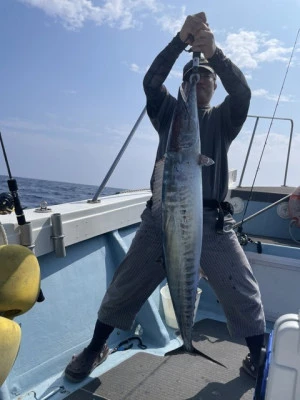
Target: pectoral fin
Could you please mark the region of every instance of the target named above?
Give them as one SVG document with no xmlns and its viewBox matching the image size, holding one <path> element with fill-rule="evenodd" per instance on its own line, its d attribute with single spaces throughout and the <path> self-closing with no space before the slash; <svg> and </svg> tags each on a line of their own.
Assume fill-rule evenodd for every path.
<svg viewBox="0 0 300 400">
<path fill-rule="evenodd" d="M 198 163 L 201 166 L 209 166 L 214 164 L 214 161 L 210 158 L 202 154 L 199 154 Z"/>
</svg>

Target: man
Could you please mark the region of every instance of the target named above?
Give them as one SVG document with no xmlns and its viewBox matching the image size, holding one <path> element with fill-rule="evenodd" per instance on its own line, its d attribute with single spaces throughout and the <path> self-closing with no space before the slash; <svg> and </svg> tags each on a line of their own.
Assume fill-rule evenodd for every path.
<svg viewBox="0 0 300 400">
<path fill-rule="evenodd" d="M 200 124 L 201 146 L 202 153 L 215 161 L 214 165 L 202 169 L 204 206 L 203 225 L 203 239 L 201 261 L 202 268 L 223 307 L 227 320 L 228 329 L 232 336 L 245 337 L 250 352 L 243 362 L 244 370 L 256 378 L 260 351 L 264 343 L 265 319 L 258 286 L 248 262 L 234 232 L 230 228 L 234 221 L 224 201 L 228 190 L 228 166 L 227 153 L 230 145 L 241 129 L 247 115 L 251 93 L 243 74 L 216 46 L 213 35 L 207 23 L 205 13 L 200 13 L 187 18 L 181 30 L 163 51 L 157 56 L 144 78 L 144 88 L 147 99 L 147 112 L 152 123 L 159 135 L 159 143 L 156 159 L 156 165 L 164 157 L 168 135 L 173 113 L 177 100 L 170 95 L 163 84 L 178 57 L 189 43 L 194 51 L 201 51 L 207 61 L 199 65 L 200 81 L 197 85 L 197 100 Z M 141 217 L 142 221 L 138 231 L 124 260 L 119 267 L 105 295 L 100 308 L 92 340 L 86 349 L 71 360 L 65 371 L 66 377 L 74 381 L 80 381 L 89 375 L 92 370 L 106 359 L 108 354 L 107 339 L 115 327 L 126 330 L 130 329 L 138 312 L 143 304 L 165 277 L 165 273 L 162 263 L 162 250 L 160 216 L 160 207 L 156 201 L 156 167 L 150 183 L 153 195 Z M 217 86 L 216 75 L 218 75 L 228 95 L 218 107 L 210 107 L 210 101 Z M 192 67 L 191 62 L 184 67 L 183 82 L 189 79 Z"/>
</svg>

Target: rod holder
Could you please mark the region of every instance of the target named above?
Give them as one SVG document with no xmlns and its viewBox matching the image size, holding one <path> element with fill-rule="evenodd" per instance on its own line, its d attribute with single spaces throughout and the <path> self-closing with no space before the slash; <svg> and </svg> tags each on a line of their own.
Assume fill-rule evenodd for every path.
<svg viewBox="0 0 300 400">
<path fill-rule="evenodd" d="M 55 253 L 57 257 L 65 257 L 66 255 L 66 251 L 65 247 L 64 240 L 65 235 L 63 233 L 62 222 L 60 213 L 55 213 L 51 215 L 52 230 L 52 234 L 51 238 L 53 239 L 54 249 Z"/>
<path fill-rule="evenodd" d="M 33 241 L 32 228 L 31 222 L 26 222 L 25 224 L 21 225 L 19 225 L 20 235 L 20 244 L 23 246 L 28 247 L 33 253 L 35 245 Z"/>
</svg>

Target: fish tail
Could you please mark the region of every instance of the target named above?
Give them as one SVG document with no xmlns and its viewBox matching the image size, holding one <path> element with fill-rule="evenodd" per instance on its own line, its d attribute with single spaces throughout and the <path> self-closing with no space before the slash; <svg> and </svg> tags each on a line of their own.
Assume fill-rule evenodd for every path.
<svg viewBox="0 0 300 400">
<path fill-rule="evenodd" d="M 193 354 L 199 355 L 208 360 L 221 366 L 225 368 L 228 368 L 225 365 L 209 356 L 195 348 L 196 347 L 193 347 L 193 351 L 192 355 Z"/>
<path fill-rule="evenodd" d="M 227 368 L 225 365 L 209 356 L 202 352 L 197 349 L 193 346 L 192 347 L 190 351 L 188 351 L 184 345 L 174 350 L 165 353 L 165 356 L 169 356 L 176 355 L 180 354 L 187 353 L 194 355 L 199 355 L 208 360 L 212 362 L 225 368 Z"/>
</svg>

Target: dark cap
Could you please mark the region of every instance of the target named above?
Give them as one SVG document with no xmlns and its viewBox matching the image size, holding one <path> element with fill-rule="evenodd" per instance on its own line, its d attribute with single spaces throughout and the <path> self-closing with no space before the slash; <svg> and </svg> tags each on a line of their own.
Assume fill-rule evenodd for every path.
<svg viewBox="0 0 300 400">
<path fill-rule="evenodd" d="M 183 80 L 185 81 L 189 80 L 193 67 L 193 60 L 191 60 L 184 66 L 183 71 Z M 210 72 L 215 76 L 216 75 L 214 70 L 213 69 L 209 64 L 207 60 L 201 60 L 199 63 L 199 69 L 206 70 Z"/>
</svg>

